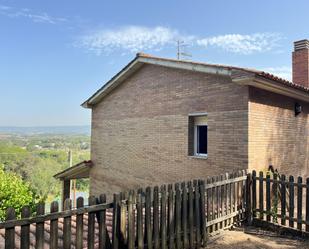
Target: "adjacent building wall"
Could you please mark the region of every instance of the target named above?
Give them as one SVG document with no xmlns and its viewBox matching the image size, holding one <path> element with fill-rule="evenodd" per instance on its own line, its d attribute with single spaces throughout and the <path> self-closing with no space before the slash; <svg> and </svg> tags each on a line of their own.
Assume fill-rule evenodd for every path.
<svg viewBox="0 0 309 249">
<path fill-rule="evenodd" d="M 143 186 L 169 183 L 203 177 L 246 168 L 248 163 L 248 87 L 234 84 L 228 77 L 175 69 L 152 65 L 144 65 L 141 69 L 114 90 L 92 109 L 92 137 L 91 158 L 94 164 L 90 172 L 90 182 L 91 194 L 105 193 L 110 194 L 122 190 Z M 209 129 L 208 158 L 204 159 L 193 158 L 188 156 L 188 113 L 207 112 Z"/>
<path fill-rule="evenodd" d="M 283 174 L 298 176 L 298 175 L 309 176 L 309 103 L 298 101 L 291 98 L 262 90 L 250 87 L 249 92 L 250 97 L 249 108 L 249 169 L 265 170 L 271 164 Z M 302 113 L 295 117 L 294 108 L 295 102 L 302 104 Z"/>
</svg>

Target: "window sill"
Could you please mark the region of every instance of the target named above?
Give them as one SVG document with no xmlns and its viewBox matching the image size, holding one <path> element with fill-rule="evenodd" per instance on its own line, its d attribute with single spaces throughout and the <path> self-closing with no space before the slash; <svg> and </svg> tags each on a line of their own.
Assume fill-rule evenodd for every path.
<svg viewBox="0 0 309 249">
<path fill-rule="evenodd" d="M 191 155 L 193 156 L 189 156 L 189 158 L 196 159 L 207 159 L 208 157 L 208 155 L 202 155 L 204 156 L 200 155 Z"/>
</svg>

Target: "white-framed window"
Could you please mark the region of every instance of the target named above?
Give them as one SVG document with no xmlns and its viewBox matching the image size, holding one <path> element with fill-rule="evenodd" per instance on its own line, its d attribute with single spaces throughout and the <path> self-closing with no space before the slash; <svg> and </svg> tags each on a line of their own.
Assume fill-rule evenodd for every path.
<svg viewBox="0 0 309 249">
<path fill-rule="evenodd" d="M 207 114 L 203 113 L 199 113 L 197 114 L 193 114 L 189 115 L 189 128 L 188 132 L 189 136 L 189 142 L 188 146 L 189 150 L 189 155 L 192 156 L 207 157 L 208 153 L 208 125 Z"/>
</svg>

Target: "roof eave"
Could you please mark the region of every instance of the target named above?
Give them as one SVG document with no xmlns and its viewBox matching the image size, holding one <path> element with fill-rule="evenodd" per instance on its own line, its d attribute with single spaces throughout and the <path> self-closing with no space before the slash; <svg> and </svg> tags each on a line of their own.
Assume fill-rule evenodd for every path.
<svg viewBox="0 0 309 249">
<path fill-rule="evenodd" d="M 238 83 L 236 84 L 251 86 L 261 89 L 293 98 L 307 102 L 309 102 L 309 94 L 306 92 L 300 89 L 295 88 L 288 85 L 280 84 L 282 83 L 273 80 L 267 79 L 264 78 L 258 75 L 253 75 L 246 77 L 233 78 L 233 82 Z"/>
</svg>

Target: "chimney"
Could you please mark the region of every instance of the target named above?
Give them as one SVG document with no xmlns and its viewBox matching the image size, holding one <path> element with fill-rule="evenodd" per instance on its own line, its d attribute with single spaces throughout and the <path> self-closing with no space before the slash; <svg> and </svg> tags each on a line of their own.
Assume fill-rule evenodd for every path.
<svg viewBox="0 0 309 249">
<path fill-rule="evenodd" d="M 306 40 L 302 40 L 294 42 L 294 51 L 292 55 L 292 71 L 293 83 L 301 85 L 305 87 L 309 88 L 309 40 L 305 39 Z"/>
</svg>

